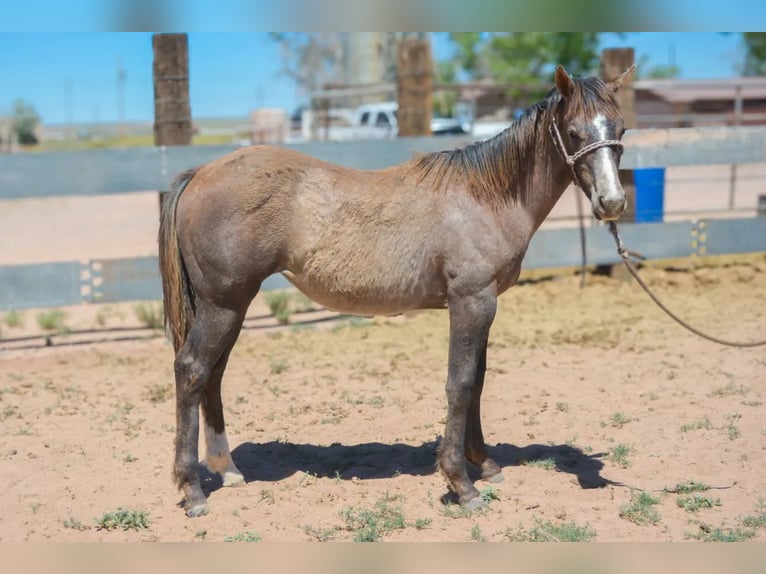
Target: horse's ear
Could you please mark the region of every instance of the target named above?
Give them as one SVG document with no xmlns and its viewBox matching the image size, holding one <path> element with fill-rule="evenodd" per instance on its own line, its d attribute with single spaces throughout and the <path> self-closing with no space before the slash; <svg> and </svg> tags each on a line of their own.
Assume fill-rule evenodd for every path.
<svg viewBox="0 0 766 574">
<path fill-rule="evenodd" d="M 609 88 L 614 92 L 617 92 L 622 86 L 633 74 L 636 68 L 635 64 L 634 64 L 616 79 L 608 84 Z"/>
<path fill-rule="evenodd" d="M 560 65 L 558 65 L 555 70 L 555 76 L 554 74 L 556 88 L 564 98 L 569 98 L 572 94 L 574 90 L 574 82 L 564 68 Z"/>
</svg>

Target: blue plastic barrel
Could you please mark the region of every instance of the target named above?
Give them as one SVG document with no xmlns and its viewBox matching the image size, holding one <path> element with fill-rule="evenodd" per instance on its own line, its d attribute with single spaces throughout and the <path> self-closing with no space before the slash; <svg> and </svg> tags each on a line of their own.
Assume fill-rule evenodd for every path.
<svg viewBox="0 0 766 574">
<path fill-rule="evenodd" d="M 634 170 L 635 198 L 635 222 L 661 222 L 663 219 L 664 207 L 664 182 L 665 168 L 643 168 Z"/>
</svg>

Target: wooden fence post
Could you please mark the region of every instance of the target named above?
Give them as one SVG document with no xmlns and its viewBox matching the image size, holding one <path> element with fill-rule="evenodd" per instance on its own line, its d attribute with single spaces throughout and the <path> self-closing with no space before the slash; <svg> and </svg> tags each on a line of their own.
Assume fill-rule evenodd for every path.
<svg viewBox="0 0 766 574">
<path fill-rule="evenodd" d="M 152 38 L 153 56 L 154 114 L 154 146 L 190 145 L 192 137 L 192 125 L 189 95 L 188 52 L 187 34 L 155 34 Z M 163 189 L 158 196 L 161 209 L 165 194 Z"/>
<path fill-rule="evenodd" d="M 398 136 L 431 136 L 433 69 L 430 42 L 420 38 L 404 38 L 398 43 L 397 64 L 398 132 Z"/>
</svg>

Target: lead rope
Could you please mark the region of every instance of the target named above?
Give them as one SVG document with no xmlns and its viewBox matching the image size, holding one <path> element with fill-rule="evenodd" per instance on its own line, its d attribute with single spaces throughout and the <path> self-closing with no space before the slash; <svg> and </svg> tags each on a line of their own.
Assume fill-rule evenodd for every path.
<svg viewBox="0 0 766 574">
<path fill-rule="evenodd" d="M 722 345 L 741 348 L 749 348 L 766 345 L 766 340 L 751 342 L 735 342 L 723 340 L 713 336 L 704 333 L 690 325 L 675 314 L 663 304 L 661 300 L 653 293 L 639 275 L 637 270 L 631 261 L 629 257 L 637 255 L 625 248 L 621 238 L 619 235 L 616 223 L 612 221 L 609 224 L 609 230 L 613 237 L 616 243 L 618 253 L 628 270 L 642 288 L 653 301 L 667 314 L 679 324 L 691 332 L 705 339 Z"/>
<path fill-rule="evenodd" d="M 617 251 L 628 270 L 646 293 L 662 310 L 683 327 L 695 334 L 712 342 L 727 346 L 742 348 L 751 348 L 766 345 L 766 340 L 751 342 L 735 342 L 723 340 L 700 331 L 687 323 L 667 308 L 657 296 L 652 292 L 639 275 L 630 258 L 634 257 L 644 259 L 640 255 L 625 248 L 618 232 L 616 222 L 609 221 L 609 230 L 613 236 L 617 245 Z M 601 147 L 609 146 L 624 147 L 619 140 L 601 140 L 585 146 L 573 154 L 569 156 L 560 133 L 555 116 L 554 116 L 548 128 L 552 136 L 555 146 L 571 169 L 574 184 L 583 189 L 579 182 L 575 167 L 576 162 L 585 155 Z M 580 217 L 582 252 L 582 266 L 584 271 L 586 265 L 585 252 L 585 236 L 582 217 Z M 585 280 L 581 278 L 581 287 Z"/>
</svg>

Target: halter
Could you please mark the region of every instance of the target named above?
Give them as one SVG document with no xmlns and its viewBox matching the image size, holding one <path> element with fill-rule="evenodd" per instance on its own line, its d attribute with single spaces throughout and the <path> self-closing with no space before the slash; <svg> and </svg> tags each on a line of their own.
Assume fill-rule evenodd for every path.
<svg viewBox="0 0 766 574">
<path fill-rule="evenodd" d="M 570 156 L 567 151 L 559 130 L 556 119 L 554 115 L 549 126 L 549 130 L 553 139 L 555 146 L 571 169 L 574 183 L 579 187 L 585 191 L 579 180 L 575 167 L 576 163 L 585 156 L 593 151 L 603 147 L 616 147 L 623 148 L 624 146 L 621 141 L 607 139 L 594 142 L 583 147 Z"/>
</svg>

